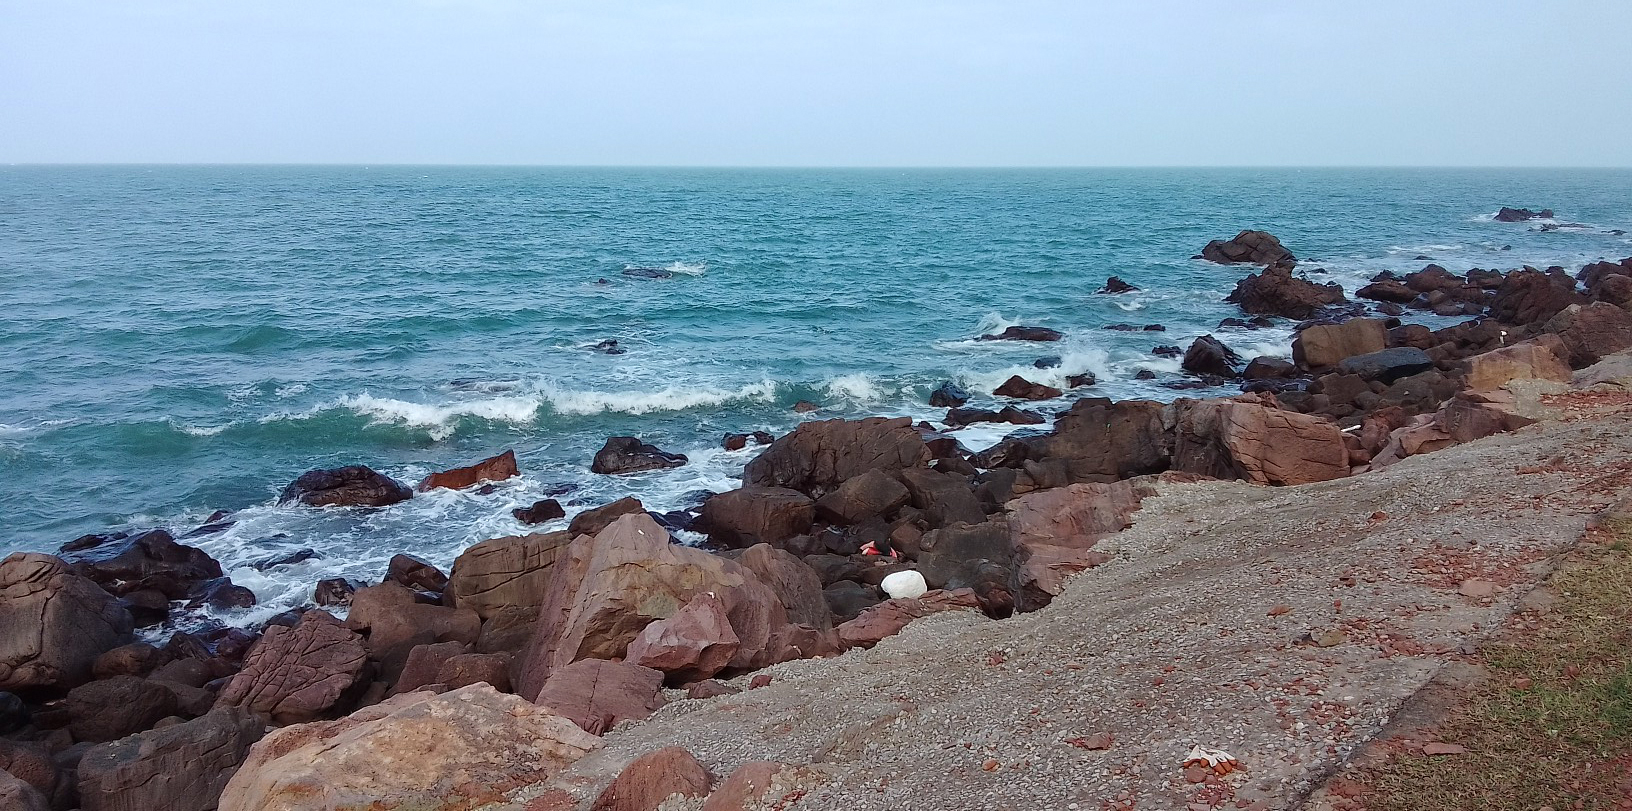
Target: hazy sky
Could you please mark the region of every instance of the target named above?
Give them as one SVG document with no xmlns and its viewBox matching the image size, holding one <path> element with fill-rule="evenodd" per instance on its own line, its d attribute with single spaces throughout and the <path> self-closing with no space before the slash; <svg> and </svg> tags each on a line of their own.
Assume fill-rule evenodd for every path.
<svg viewBox="0 0 1632 811">
<path fill-rule="evenodd" d="M 1632 166 L 1632 0 L 1363 0 L 1006 0 L 987 2 L 896 0 L 583 0 L 0 0 L 0 162 L 285 162 L 722 165 L 1473 165 Z"/>
</svg>

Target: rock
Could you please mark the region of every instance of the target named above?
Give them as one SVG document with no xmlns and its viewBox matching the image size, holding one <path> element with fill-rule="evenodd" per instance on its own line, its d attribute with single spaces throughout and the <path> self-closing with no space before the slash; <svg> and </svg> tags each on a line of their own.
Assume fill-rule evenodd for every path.
<svg viewBox="0 0 1632 811">
<path fill-rule="evenodd" d="M 1060 367 L 1063 362 L 1061 356 L 1054 355 L 1039 358 L 1033 361 L 1033 367 L 1039 369 L 1047 369 Z"/>
<path fill-rule="evenodd" d="M 893 573 L 884 577 L 880 584 L 880 588 L 890 599 L 909 598 L 921 597 L 928 589 L 926 582 L 922 574 L 914 570 L 907 570 Z"/>
<path fill-rule="evenodd" d="M 867 608 L 882 601 L 876 590 L 857 582 L 846 580 L 829 585 L 823 592 L 823 596 L 833 617 L 842 622 L 853 620 Z"/>
<path fill-rule="evenodd" d="M 1066 379 L 1067 385 L 1072 388 L 1077 388 L 1095 385 L 1097 383 L 1097 379 L 1093 373 L 1083 373 L 1082 374 L 1068 375 Z"/>
<path fill-rule="evenodd" d="M 324 611 L 306 612 L 296 627 L 271 626 L 250 650 L 241 671 L 223 686 L 216 707 L 243 706 L 280 724 L 302 723 L 316 719 L 332 709 L 363 673 L 366 658 L 362 638 Z"/>
<path fill-rule="evenodd" d="M 249 567 L 259 571 L 265 571 L 275 568 L 296 564 L 314 559 L 320 559 L 324 557 L 311 548 L 303 548 L 292 552 L 254 562 Z"/>
<path fill-rule="evenodd" d="M 524 508 L 516 508 L 512 510 L 512 515 L 519 521 L 526 524 L 539 524 L 565 517 L 565 512 L 560 503 L 555 499 L 543 499 L 534 502 L 531 506 Z"/>
<path fill-rule="evenodd" d="M 1135 400 L 1113 402 L 1105 398 L 1082 398 L 1058 417 L 1052 434 L 1026 439 L 1029 460 L 1057 463 L 1066 467 L 1068 483 L 1105 477 L 1118 479 L 1166 470 L 1172 447 L 1172 437 L 1163 420 L 1163 403 Z"/>
<path fill-rule="evenodd" d="M 72 773 L 59 766 L 45 742 L 16 741 L 0 738 L 0 775 L 8 775 L 33 788 L 43 797 L 61 807 L 69 806 L 71 788 L 68 784 Z M 0 788 L 0 808 L 10 809 L 15 806 L 3 804 L 7 795 Z M 78 744 L 88 748 L 89 744 Z M 1 784 L 5 777 L 0 777 Z"/>
<path fill-rule="evenodd" d="M 726 434 L 721 445 L 726 450 L 731 451 L 740 450 L 747 447 L 750 441 L 760 445 L 767 445 L 774 441 L 774 437 L 764 431 L 757 431 L 747 434 Z"/>
<path fill-rule="evenodd" d="M 1294 363 L 1307 369 L 1318 370 L 1334 367 L 1346 358 L 1383 351 L 1390 345 L 1386 323 L 1380 319 L 1356 318 L 1336 324 L 1323 324 L 1307 327 L 1294 337 L 1292 350 Z"/>
<path fill-rule="evenodd" d="M 1181 357 L 1185 354 L 1185 350 L 1175 345 L 1159 345 L 1152 348 L 1151 353 L 1159 357 L 1173 358 L 1174 357 Z"/>
<path fill-rule="evenodd" d="M 482 623 L 476 645 L 477 653 L 518 653 L 527 645 L 535 630 L 538 607 L 501 606 Z"/>
<path fill-rule="evenodd" d="M 847 480 L 870 470 L 888 472 L 927 465 L 933 457 L 922 436 L 912 428 L 910 419 L 869 418 L 860 420 L 834 420 L 805 422 L 791 433 L 778 439 L 744 468 L 744 486 L 787 487 L 819 500 Z"/>
<path fill-rule="evenodd" d="M 922 512 L 922 520 L 928 527 L 940 527 L 960 523 L 979 523 L 985 520 L 985 514 L 973 492 L 966 476 L 923 469 L 908 469 L 899 474 L 910 496 L 910 504 Z"/>
<path fill-rule="evenodd" d="M 81 685 L 69 692 L 64 702 L 70 718 L 69 728 L 76 740 L 95 742 L 114 740 L 149 728 L 160 719 L 176 713 L 178 706 L 175 694 L 163 685 L 134 676 L 115 676 Z"/>
<path fill-rule="evenodd" d="M 1244 230 L 1231 240 L 1212 240 L 1203 249 L 1200 257 L 1219 264 L 1246 263 L 1269 265 L 1296 260 L 1293 254 L 1283 246 L 1277 238 L 1265 231 Z"/>
<path fill-rule="evenodd" d="M 89 679 L 97 656 L 128 641 L 134 626 L 128 611 L 116 599 L 87 578 L 75 573 L 66 563 L 56 557 L 34 553 L 13 553 L 0 562 L 0 690 L 42 687 L 70 688 Z"/>
<path fill-rule="evenodd" d="M 1049 328 L 1021 326 L 1010 326 L 1001 333 L 978 336 L 977 341 L 993 341 L 1000 340 L 1046 342 L 1060 341 L 1064 337 L 1063 333 Z"/>
<path fill-rule="evenodd" d="M 962 406 L 972 397 L 967 391 L 950 382 L 945 382 L 935 389 L 929 397 L 929 405 L 938 408 L 954 408 Z"/>
<path fill-rule="evenodd" d="M 979 597 L 981 607 L 993 616 L 1005 616 L 1013 610 L 1016 585 L 1017 551 L 1012 542 L 1008 526 L 1003 520 L 981 523 L 956 525 L 926 533 L 920 543 L 918 570 L 932 589 L 972 589 Z"/>
<path fill-rule="evenodd" d="M 1544 209 L 1540 211 L 1534 211 L 1524 208 L 1511 208 L 1505 206 L 1500 208 L 1494 219 L 1499 222 L 1519 222 L 1536 219 L 1551 219 L 1555 216 L 1551 209 Z"/>
<path fill-rule="evenodd" d="M 1203 400 L 1177 402 L 1177 427 L 1172 462 L 1175 470 L 1222 479 L 1241 479 L 1257 484 L 1292 485 L 1329 480 L 1349 475 L 1350 467 L 1342 434 L 1334 424 L 1321 419 L 1242 400 Z"/>
<path fill-rule="evenodd" d="M 1136 291 L 1141 289 L 1124 281 L 1116 276 L 1110 276 L 1103 287 L 1096 291 L 1099 294 L 1117 294 Z"/>
<path fill-rule="evenodd" d="M 785 610 L 789 622 L 808 626 L 819 632 L 829 631 L 832 627 L 831 616 L 822 591 L 822 583 L 814 570 L 793 554 L 766 544 L 758 544 L 744 551 L 737 559 L 738 563 L 752 572 L 775 593 Z"/>
<path fill-rule="evenodd" d="M 792 537 L 809 533 L 815 516 L 815 503 L 803 493 L 782 487 L 750 486 L 712 496 L 702 506 L 701 524 L 710 537 L 730 546 L 741 548 L 762 542 L 778 544 Z"/>
<path fill-rule="evenodd" d="M 896 478 L 878 470 L 868 470 L 843 482 L 839 487 L 816 502 L 816 511 L 826 520 L 842 524 L 856 524 L 870 518 L 890 515 L 909 502 L 909 491 Z"/>
<path fill-rule="evenodd" d="M 389 560 L 386 582 L 394 582 L 414 590 L 438 593 L 447 587 L 448 577 L 433 565 L 414 556 L 398 553 Z"/>
<path fill-rule="evenodd" d="M 1569 365 L 1554 355 L 1549 349 L 1536 343 L 1527 342 L 1475 355 L 1467 360 L 1466 388 L 1475 391 L 1494 391 L 1515 380 L 1543 380 L 1564 383 L 1571 382 L 1571 371 Z"/>
<path fill-rule="evenodd" d="M 319 581 L 314 588 L 313 601 L 320 606 L 346 606 L 350 604 L 357 587 L 354 583 L 344 578 L 327 578 Z"/>
<path fill-rule="evenodd" d="M 1025 494 L 1009 502 L 1005 507 L 1011 538 L 1019 545 L 1047 544 L 1086 550 L 1102 539 L 1132 525 L 1132 516 L 1140 507 L 1143 498 L 1155 495 L 1158 476 L 1141 476 L 1136 478 L 1106 483 L 1082 483 Z"/>
<path fill-rule="evenodd" d="M 1337 365 L 1338 371 L 1343 374 L 1357 375 L 1366 380 L 1375 380 L 1390 384 L 1400 379 L 1436 368 L 1433 359 L 1423 350 L 1412 347 L 1398 347 L 1346 358 Z"/>
<path fill-rule="evenodd" d="M 1531 269 L 1510 272 L 1503 281 L 1490 305 L 1490 316 L 1504 324 L 1526 325 L 1546 322 L 1571 305 L 1587 303 L 1587 298 L 1575 290 L 1575 280 L 1562 272 L 1554 274 Z"/>
<path fill-rule="evenodd" d="M 1297 368 L 1293 363 L 1280 359 L 1267 356 L 1258 356 L 1248 363 L 1243 373 L 1244 380 L 1264 380 L 1283 379 L 1295 376 L 1297 372 Z"/>
<path fill-rule="evenodd" d="M 507 450 L 500 455 L 483 460 L 471 466 L 430 474 L 415 488 L 420 492 L 441 488 L 452 489 L 464 489 L 483 482 L 493 482 L 502 481 L 519 475 L 516 458 L 513 450 Z"/>
<path fill-rule="evenodd" d="M 1238 377 L 1237 367 L 1243 362 L 1239 356 L 1211 335 L 1205 335 L 1196 339 L 1185 353 L 1180 367 L 1186 371 L 1204 375 L 1215 375 L 1226 378 Z"/>
<path fill-rule="evenodd" d="M 457 656 L 470 653 L 470 646 L 461 642 L 451 641 L 414 646 L 410 651 L 400 676 L 387 694 L 392 695 L 414 691 L 440 682 L 439 675 L 444 663 Z"/>
<path fill-rule="evenodd" d="M 65 546 L 63 558 L 78 573 L 90 579 L 111 593 L 120 595 L 143 589 L 151 589 L 161 592 L 170 600 L 185 599 L 201 582 L 223 577 L 223 571 L 215 560 L 198 548 L 178 543 L 165 530 L 152 530 L 134 536 L 111 538 L 92 546 L 76 544 L 71 551 Z"/>
<path fill-rule="evenodd" d="M 0 769 L 0 806 L 9 811 L 52 811 L 46 798 L 32 786 Z"/>
<path fill-rule="evenodd" d="M 1460 394 L 1444 403 L 1434 417 L 1433 427 L 1459 443 L 1513 431 L 1537 421 L 1533 418 L 1519 414 L 1512 397 L 1504 392 L 1477 392 L 1469 391 Z"/>
<path fill-rule="evenodd" d="M 366 636 L 365 646 L 370 658 L 382 664 L 387 682 L 395 678 L 414 645 L 453 641 L 469 644 L 477 641 L 481 630 L 481 618 L 474 610 L 422 603 L 413 591 L 393 581 L 359 590 L 354 595 L 345 625 Z"/>
<path fill-rule="evenodd" d="M 279 728 L 256 744 L 221 796 L 220 811 L 329 811 L 342 808 L 453 809 L 500 799 L 519 787 L 542 784 L 599 745 L 600 741 L 549 710 L 479 684 L 435 695 L 421 691 L 400 695 L 337 720 Z"/>
<path fill-rule="evenodd" d="M 0 692 L 0 735 L 6 735 L 28 726 L 31 721 L 31 715 L 25 703 L 15 694 L 8 692 Z"/>
<path fill-rule="evenodd" d="M 365 466 L 358 465 L 332 469 L 310 471 L 301 475 L 283 491 L 279 499 L 280 503 L 298 503 L 310 506 L 381 507 L 401 502 L 412 497 L 413 491 L 406 486 Z"/>
<path fill-rule="evenodd" d="M 1061 390 L 1041 384 L 1030 382 L 1016 375 L 1011 377 L 995 390 L 993 394 L 999 396 L 1030 400 L 1054 399 L 1063 395 Z"/>
<path fill-rule="evenodd" d="M 1391 279 L 1374 282 L 1361 288 L 1354 294 L 1359 298 L 1397 304 L 1408 304 L 1418 299 L 1419 293 L 1403 282 L 1396 280 Z"/>
<path fill-rule="evenodd" d="M 569 536 L 574 538 L 583 535 L 595 535 L 618 518 L 624 515 L 646 512 L 644 506 L 636 497 L 626 497 L 594 509 L 585 511 L 575 516 L 568 529 Z"/>
<path fill-rule="evenodd" d="M 590 811 L 657 811 L 669 797 L 700 798 L 708 795 L 713 781 L 707 769 L 683 747 L 673 746 L 656 750 L 640 757 L 628 764 L 597 798 Z"/>
<path fill-rule="evenodd" d="M 456 559 L 446 588 L 443 592 L 444 603 L 453 608 L 473 610 L 483 621 L 489 619 L 506 607 L 536 608 L 541 603 L 556 562 L 572 537 L 569 531 L 496 538 L 481 542 L 468 548 Z"/>
<path fill-rule="evenodd" d="M 114 676 L 127 675 L 144 677 L 169 660 L 168 656 L 153 645 L 143 642 L 134 642 L 114 648 L 96 658 L 92 667 L 92 675 L 97 679 L 106 679 Z"/>
<path fill-rule="evenodd" d="M 488 684 L 500 692 L 511 692 L 509 673 L 511 657 L 504 653 L 467 653 L 453 656 L 442 662 L 436 677 L 436 682 L 446 685 L 449 691 L 480 683 Z"/>
<path fill-rule="evenodd" d="M 884 638 L 897 634 L 913 620 L 944 611 L 980 607 L 981 603 L 972 590 L 963 589 L 954 591 L 931 591 L 918 598 L 890 599 L 866 609 L 857 617 L 840 625 L 837 629 L 841 643 L 848 648 L 871 648 Z"/>
<path fill-rule="evenodd" d="M 815 779 L 807 770 L 767 761 L 752 761 L 740 766 L 712 792 L 702 806 L 701 811 L 754 811 L 787 808 L 804 796 Z"/>
<path fill-rule="evenodd" d="M 961 427 L 981 422 L 1006 423 L 1021 425 L 1042 424 L 1047 420 L 1041 415 L 1034 412 L 1008 406 L 1000 411 L 995 411 L 967 408 L 958 408 L 950 409 L 943 421 L 947 426 L 954 428 Z"/>
<path fill-rule="evenodd" d="M 697 595 L 672 616 L 648 624 L 629 644 L 625 658 L 626 662 L 663 671 L 670 683 L 682 683 L 710 678 L 725 668 L 735 656 L 740 646 L 740 641 L 732 629 L 723 604 L 716 596 L 705 593 Z"/>
<path fill-rule="evenodd" d="M 1341 287 L 1335 284 L 1319 285 L 1293 276 L 1291 265 L 1272 265 L 1259 274 L 1249 276 L 1238 283 L 1226 301 L 1237 304 L 1247 313 L 1273 315 L 1301 320 L 1313 317 L 1324 307 L 1346 301 Z"/>
<path fill-rule="evenodd" d="M 697 595 L 711 592 L 722 602 L 741 645 L 729 667 L 751 669 L 770 664 L 779 652 L 768 648 L 773 631 L 787 624 L 787 613 L 774 593 L 744 566 L 702 550 L 671 544 L 665 531 L 644 514 L 624 516 L 596 536 L 575 538 L 558 563 L 540 610 L 534 638 L 519 670 L 518 687 L 523 696 L 536 695 L 545 677 L 579 659 L 621 657 L 629 644 L 648 623 L 674 615 Z"/>
<path fill-rule="evenodd" d="M 637 437 L 610 437 L 601 450 L 596 453 L 590 470 L 596 474 L 621 475 L 636 473 L 650 470 L 676 468 L 685 465 L 688 460 L 684 455 L 667 453 L 652 445 L 641 442 Z"/>
<path fill-rule="evenodd" d="M 173 811 L 213 811 L 225 787 L 254 743 L 264 735 L 261 721 L 243 708 L 220 708 L 191 721 L 143 732 L 89 749 L 78 764 L 79 793 L 84 811 L 145 811 L 152 808 Z"/>
<path fill-rule="evenodd" d="M 661 693 L 663 674 L 657 670 L 627 663 L 585 658 L 562 667 L 539 687 L 535 703 L 560 715 L 592 734 L 603 734 L 623 720 L 643 720 L 665 703 Z"/>
<path fill-rule="evenodd" d="M 1016 544 L 1019 566 L 1016 572 L 1015 607 L 1016 612 L 1030 612 L 1045 607 L 1057 596 L 1063 592 L 1066 579 L 1073 574 L 1110 561 L 1112 557 L 1108 554 L 1090 550 L 1077 549 L 1043 543 Z"/>
<path fill-rule="evenodd" d="M 710 679 L 688 685 L 686 689 L 687 693 L 686 698 L 691 699 L 705 699 L 737 694 L 741 690 L 718 680 Z"/>
<path fill-rule="evenodd" d="M 1571 305 L 1547 321 L 1544 327 L 1546 332 L 1556 334 L 1562 341 L 1572 368 L 1583 368 L 1596 363 L 1604 357 L 1632 347 L 1632 313 L 1617 306 L 1603 302 L 1595 302 L 1585 305 Z"/>
</svg>

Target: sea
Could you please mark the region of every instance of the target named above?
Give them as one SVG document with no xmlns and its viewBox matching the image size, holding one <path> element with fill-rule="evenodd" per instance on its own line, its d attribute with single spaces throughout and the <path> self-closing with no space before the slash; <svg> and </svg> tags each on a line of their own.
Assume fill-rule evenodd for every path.
<svg viewBox="0 0 1632 811">
<path fill-rule="evenodd" d="M 760 430 L 783 434 L 805 420 L 887 415 L 937 421 L 927 395 L 945 381 L 974 392 L 973 406 L 995 404 L 990 391 L 1012 374 L 1063 388 L 1066 376 L 1091 371 L 1099 382 L 1035 406 L 1052 413 L 1079 396 L 1169 399 L 1230 391 L 1174 391 L 1179 361 L 1151 353 L 1211 333 L 1245 357 L 1289 354 L 1291 322 L 1257 330 L 1217 326 L 1240 311 L 1222 300 L 1250 269 L 1193 259 L 1207 242 L 1249 228 L 1271 230 L 1296 254 L 1309 278 L 1355 289 L 1380 271 L 1411 272 L 1432 261 L 1450 269 L 1568 266 L 1632 256 L 1632 171 L 1469 169 L 721 169 L 348 166 L 0 166 L 0 551 L 49 551 L 82 534 L 166 526 L 180 536 L 225 509 L 232 526 L 191 539 L 263 602 L 221 620 L 245 625 L 307 601 L 316 579 L 341 576 L 374 583 L 399 551 L 446 568 L 465 547 L 491 537 L 565 527 L 565 520 L 525 527 L 510 514 L 559 488 L 569 516 L 630 494 L 658 512 L 694 506 L 701 492 L 730 490 L 757 449 L 722 450 L 724 434 Z M 362 463 L 404 481 L 514 449 L 523 475 L 487 490 L 434 491 L 378 511 L 279 506 L 277 494 L 304 470 Z M 591 474 L 588 463 L 608 436 L 633 435 L 691 459 L 678 469 L 618 477 Z M 1063 331 L 1061 343 L 977 342 L 1013 324 Z M 1554 209 L 1553 220 L 1503 224 L 1492 217 L 1501 205 Z M 957 432 L 972 449 L 992 444 L 1013 426 L 978 426 Z M 1141 289 L 1116 296 L 1095 293 L 1114 274 Z M 317 556 L 289 566 L 264 563 L 305 548 Z M 1163 325 L 1165 332 L 1105 330 L 1111 324 Z"/>
</svg>

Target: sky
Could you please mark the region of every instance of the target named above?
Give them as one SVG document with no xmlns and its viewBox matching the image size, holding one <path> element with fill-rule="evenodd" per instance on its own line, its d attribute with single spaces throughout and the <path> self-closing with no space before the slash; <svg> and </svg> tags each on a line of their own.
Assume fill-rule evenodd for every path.
<svg viewBox="0 0 1632 811">
<path fill-rule="evenodd" d="M 0 0 L 0 163 L 287 163 L 786 166 L 1632 166 L 1632 3 L 1627 0 L 1411 0 L 988 0 L 683 0 Z"/>
</svg>

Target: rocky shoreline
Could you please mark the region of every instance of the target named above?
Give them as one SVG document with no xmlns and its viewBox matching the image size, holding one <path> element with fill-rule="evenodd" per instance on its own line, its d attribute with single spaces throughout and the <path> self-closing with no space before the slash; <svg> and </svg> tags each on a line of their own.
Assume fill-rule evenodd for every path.
<svg viewBox="0 0 1632 811">
<path fill-rule="evenodd" d="M 949 612 L 1000 618 L 1042 610 L 1063 593 L 1068 577 L 1111 560 L 1100 544 L 1130 526 L 1145 499 L 1185 483 L 1227 481 L 1282 487 L 1335 481 L 1391 468 L 1402 460 L 1536 423 L 1526 387 L 1569 384 L 1573 374 L 1632 346 L 1632 260 L 1567 269 L 1381 274 L 1349 300 L 1340 286 L 1315 283 L 1273 235 L 1251 230 L 1202 251 L 1212 261 L 1263 265 L 1228 297 L 1249 316 L 1300 319 L 1291 358 L 1242 358 L 1211 335 L 1178 352 L 1198 385 L 1241 384 L 1241 396 L 1161 402 L 1080 397 L 1045 430 L 1025 429 L 978 453 L 961 446 L 956 428 L 984 421 L 1038 426 L 1048 420 L 1020 404 L 1064 394 L 1016 376 L 993 393 L 1018 401 L 996 412 L 963 408 L 968 394 L 943 385 L 931 402 L 949 408 L 944 429 L 900 418 L 810 421 L 783 437 L 728 435 L 726 448 L 762 444 L 736 491 L 709 494 L 690 510 L 655 515 L 631 497 L 576 515 L 565 529 L 488 540 L 466 549 L 448 572 L 399 554 L 380 585 L 328 580 L 314 584 L 313 607 L 284 613 L 257 630 L 223 627 L 145 644 L 132 635 L 190 607 L 243 608 L 256 599 L 188 540 L 227 526 L 225 514 L 180 537 L 164 530 L 80 537 L 52 555 L 18 552 L 0 564 L 0 798 L 24 809 L 329 809 L 393 802 L 416 808 L 653 809 L 677 792 L 713 810 L 790 806 L 812 785 L 808 763 L 747 763 L 717 786 L 689 752 L 659 747 L 589 794 L 542 786 L 596 749 L 619 723 L 642 720 L 672 700 L 707 700 L 770 684 L 766 667 L 873 647 L 918 619 Z M 361 465 L 307 473 L 288 486 L 281 500 L 318 507 L 385 509 L 428 489 L 480 487 L 518 474 L 513 452 L 405 485 Z M 607 476 L 682 465 L 688 460 L 630 437 L 612 437 L 592 463 Z M 1438 330 L 1399 321 L 1407 308 L 1471 320 Z M 566 516 L 549 498 L 515 513 L 520 520 L 543 524 Z M 1014 326 L 989 340 L 1058 341 L 1055 331 Z M 672 543 L 678 529 L 706 533 L 706 549 Z M 1115 296 L 1131 287 L 1113 277 L 1102 293 Z M 344 621 L 317 606 L 346 607 Z"/>
</svg>

